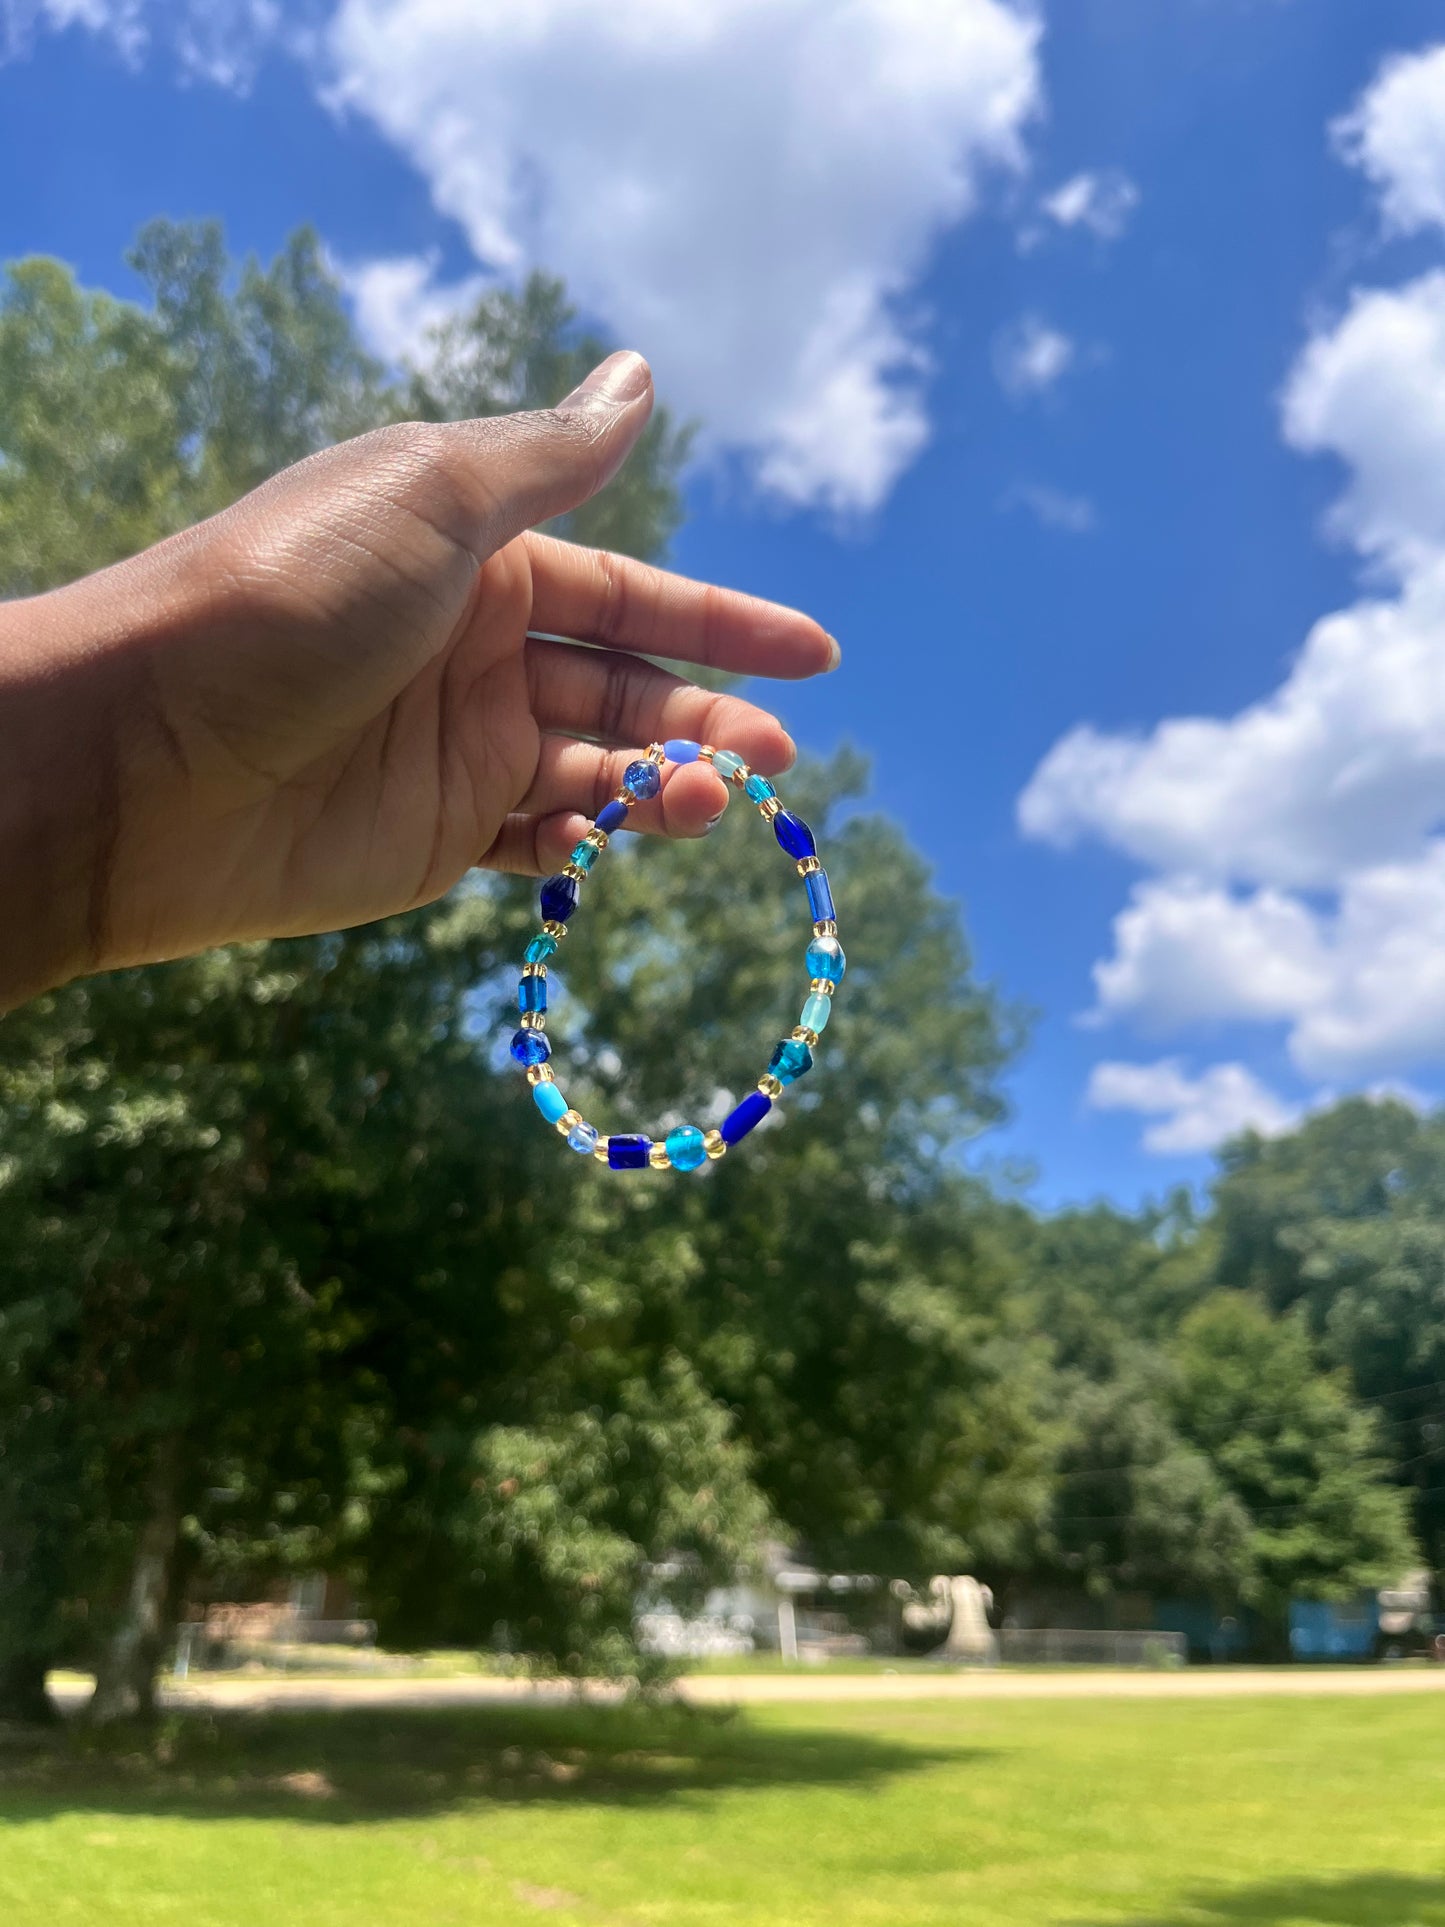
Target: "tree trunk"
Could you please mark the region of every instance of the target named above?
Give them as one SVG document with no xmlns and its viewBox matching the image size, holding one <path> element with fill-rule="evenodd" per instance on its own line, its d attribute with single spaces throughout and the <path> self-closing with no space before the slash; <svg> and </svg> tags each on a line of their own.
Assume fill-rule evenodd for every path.
<svg viewBox="0 0 1445 1927">
<path fill-rule="evenodd" d="M 21 1653 L 0 1659 L 0 1722 L 21 1722 L 29 1724 L 52 1723 L 60 1716 L 46 1689 L 47 1662 L 42 1656 Z"/>
<path fill-rule="evenodd" d="M 102 1724 L 129 1719 L 149 1720 L 155 1712 L 155 1675 L 166 1640 L 180 1522 L 178 1491 L 179 1440 L 173 1437 L 159 1443 L 147 1491 L 148 1513 L 138 1535 L 127 1593 L 117 1623 L 105 1643 L 97 1665 L 95 1690 L 86 1712 L 88 1722 Z"/>
</svg>

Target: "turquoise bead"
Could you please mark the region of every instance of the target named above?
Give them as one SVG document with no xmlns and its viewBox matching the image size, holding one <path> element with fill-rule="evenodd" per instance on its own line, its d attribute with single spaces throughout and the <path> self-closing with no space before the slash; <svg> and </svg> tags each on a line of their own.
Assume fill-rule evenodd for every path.
<svg viewBox="0 0 1445 1927">
<path fill-rule="evenodd" d="M 567 1101 L 555 1082 L 548 1081 L 539 1083 L 531 1087 L 535 1103 L 545 1119 L 551 1123 L 557 1122 L 568 1109 Z"/>
<path fill-rule="evenodd" d="M 545 963 L 558 949 L 557 939 L 545 933 L 540 933 L 529 943 L 523 959 L 528 963 Z"/>
<path fill-rule="evenodd" d="M 831 1015 L 832 999 L 821 993 L 812 993 L 806 1001 L 801 1012 L 800 1022 L 802 1026 L 820 1035 L 826 1027 Z"/>
<path fill-rule="evenodd" d="M 744 759 L 732 752 L 724 750 L 716 750 L 712 759 L 714 769 L 726 780 L 731 780 L 733 776 L 745 768 Z"/>
<path fill-rule="evenodd" d="M 833 936 L 816 936 L 807 949 L 805 961 L 810 978 L 827 980 L 836 984 L 842 980 L 846 967 L 845 954 L 837 938 Z"/>
<path fill-rule="evenodd" d="M 814 1061 L 809 1047 L 799 1039 L 786 1039 L 777 1044 L 769 1059 L 768 1069 L 783 1085 L 791 1084 L 811 1070 Z"/>
<path fill-rule="evenodd" d="M 755 804 L 776 797 L 776 789 L 768 779 L 754 772 L 747 778 L 744 787 L 745 793 Z"/>
<path fill-rule="evenodd" d="M 585 871 L 591 870 L 600 854 L 598 846 L 582 840 L 576 845 L 571 854 L 570 861 Z"/>
<path fill-rule="evenodd" d="M 570 1148 L 583 1155 L 591 1155 L 597 1146 L 599 1134 L 596 1127 L 584 1120 L 573 1126 L 569 1133 L 566 1141 Z"/>
<path fill-rule="evenodd" d="M 690 1171 L 697 1168 L 707 1159 L 703 1133 L 698 1127 L 680 1126 L 669 1131 L 664 1141 L 664 1145 L 671 1167 L 680 1171 Z"/>
<path fill-rule="evenodd" d="M 547 996 L 547 980 L 541 976 L 531 975 L 520 979 L 518 989 L 518 1008 L 522 1013 L 533 1012 L 544 1012 L 548 1009 Z"/>
</svg>

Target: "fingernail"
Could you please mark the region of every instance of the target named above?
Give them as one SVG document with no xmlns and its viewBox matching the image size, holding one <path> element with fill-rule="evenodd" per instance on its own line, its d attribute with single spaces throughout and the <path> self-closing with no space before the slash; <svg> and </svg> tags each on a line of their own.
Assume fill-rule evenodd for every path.
<svg viewBox="0 0 1445 1927">
<path fill-rule="evenodd" d="M 841 648 L 836 638 L 828 633 L 827 638 L 830 651 L 830 658 L 826 668 L 830 672 L 838 667 L 842 658 Z"/>
<path fill-rule="evenodd" d="M 722 820 L 725 812 L 720 812 L 705 823 L 703 834 L 710 834 L 718 825 Z"/>
<path fill-rule="evenodd" d="M 602 404 L 619 407 L 638 398 L 647 391 L 651 379 L 649 365 L 642 356 L 632 351 L 620 351 L 610 356 L 600 364 L 558 404 L 560 410 L 569 410 Z"/>
</svg>

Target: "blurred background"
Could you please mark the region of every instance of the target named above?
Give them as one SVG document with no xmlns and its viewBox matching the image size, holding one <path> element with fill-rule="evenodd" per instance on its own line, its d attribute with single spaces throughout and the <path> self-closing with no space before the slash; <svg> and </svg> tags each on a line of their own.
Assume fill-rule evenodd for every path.
<svg viewBox="0 0 1445 1927">
<path fill-rule="evenodd" d="M 385 924 L 71 984 L 0 1022 L 0 1900 L 11 1920 L 319 1921 L 838 1922 L 1280 1923 L 1445 1927 L 1438 1691 L 1445 1686 L 1445 839 L 1445 20 L 1427 0 L 530 0 L 0 0 L 0 595 L 41 593 L 206 516 L 309 451 L 378 424 L 547 405 L 618 344 L 649 355 L 663 406 L 620 479 L 558 531 L 806 608 L 842 641 L 843 668 L 815 685 L 755 686 L 803 746 L 786 799 L 825 833 L 850 967 L 812 1077 L 739 1156 L 683 1179 L 599 1177 L 542 1131 L 505 1047 L 535 887 L 476 875 L 442 903 Z M 579 1106 L 614 1129 L 721 1118 L 793 1001 L 801 923 L 766 839 L 729 820 L 705 844 L 614 849 L 602 901 L 568 943 L 555 1035 Z"/>
</svg>

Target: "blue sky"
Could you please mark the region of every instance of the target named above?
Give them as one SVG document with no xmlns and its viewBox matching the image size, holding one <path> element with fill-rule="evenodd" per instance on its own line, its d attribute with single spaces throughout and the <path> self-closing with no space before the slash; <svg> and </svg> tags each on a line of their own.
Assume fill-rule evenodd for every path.
<svg viewBox="0 0 1445 1927">
<path fill-rule="evenodd" d="M 1010 1086 L 1015 1118 L 983 1154 L 1036 1166 L 1039 1199 L 1135 1198 L 1208 1173 L 1210 1143 L 1244 1121 L 1272 1129 L 1343 1090 L 1397 1087 L 1433 1099 L 1445 1060 L 1445 810 L 1445 108 L 1441 9 L 1418 0 L 1060 0 L 1030 11 L 1002 0 L 854 0 L 532 0 L 320 0 L 299 9 L 114 0 L 0 0 L 0 254 L 56 253 L 92 282 L 130 292 L 123 249 L 147 216 L 220 214 L 235 248 L 272 252 L 297 222 L 313 221 L 342 267 L 373 342 L 397 354 L 487 275 L 554 266 L 614 337 L 651 355 L 664 393 L 708 427 L 676 565 L 809 608 L 843 641 L 845 668 L 814 687 L 782 687 L 778 707 L 805 746 L 858 742 L 875 757 L 877 801 L 905 822 L 963 908 L 981 972 L 1039 1014 Z"/>
</svg>

